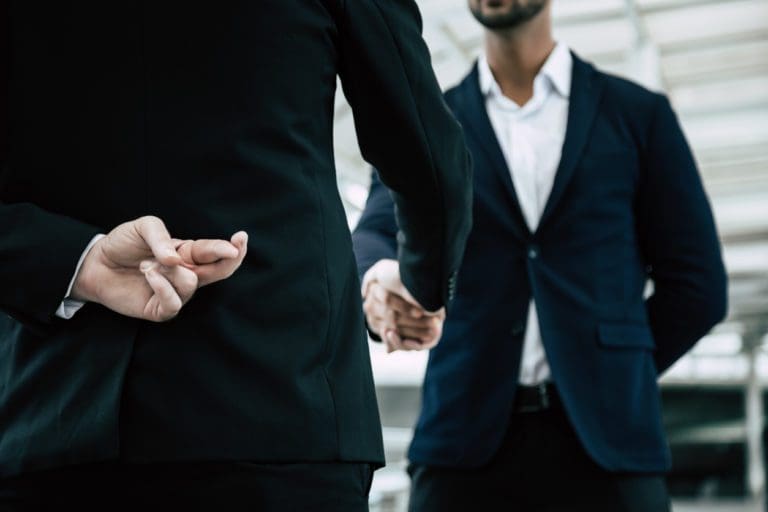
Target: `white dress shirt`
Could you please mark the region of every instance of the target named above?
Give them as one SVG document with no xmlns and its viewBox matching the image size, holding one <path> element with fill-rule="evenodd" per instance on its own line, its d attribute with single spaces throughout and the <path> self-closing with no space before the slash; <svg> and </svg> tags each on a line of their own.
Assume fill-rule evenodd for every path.
<svg viewBox="0 0 768 512">
<path fill-rule="evenodd" d="M 64 298 L 57 309 L 56 316 L 65 319 L 71 319 L 86 303 L 71 298 L 71 292 L 76 278 L 86 256 L 94 245 L 106 235 L 101 234 L 95 236 L 86 247 L 81 256 L 77 264 L 67 290 Z"/>
<path fill-rule="evenodd" d="M 552 188 L 561 157 L 567 122 L 572 70 L 572 58 L 568 46 L 558 43 L 535 78 L 533 97 L 521 107 L 503 94 L 483 54 L 478 61 L 479 85 L 484 96 L 487 112 L 510 171 L 512 180 L 524 218 L 531 232 L 536 232 Z M 519 380 L 523 385 L 534 385 L 548 380 L 551 374 L 542 340 L 535 301 L 531 300 L 526 328 Z"/>
</svg>

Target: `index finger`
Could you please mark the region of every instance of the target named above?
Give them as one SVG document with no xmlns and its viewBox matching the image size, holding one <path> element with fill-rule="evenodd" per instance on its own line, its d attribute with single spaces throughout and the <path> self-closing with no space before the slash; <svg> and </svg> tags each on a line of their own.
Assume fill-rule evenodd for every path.
<svg viewBox="0 0 768 512">
<path fill-rule="evenodd" d="M 417 307 L 395 293 L 389 291 L 386 302 L 387 306 L 404 315 L 414 318 L 419 318 L 423 316 L 423 312 Z"/>
</svg>

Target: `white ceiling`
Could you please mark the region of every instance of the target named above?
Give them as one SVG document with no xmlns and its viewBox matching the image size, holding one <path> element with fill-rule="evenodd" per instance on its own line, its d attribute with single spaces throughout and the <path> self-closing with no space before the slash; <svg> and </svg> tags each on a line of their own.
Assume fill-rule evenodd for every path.
<svg viewBox="0 0 768 512">
<path fill-rule="evenodd" d="M 768 0 L 553 0 L 556 37 L 603 69 L 635 79 L 649 87 L 666 91 L 670 96 L 697 157 L 713 206 L 725 247 L 725 260 L 732 278 L 730 326 L 768 332 Z M 479 52 L 483 32 L 467 10 L 466 0 L 418 0 L 424 19 L 424 35 L 432 53 L 436 73 L 443 88 L 451 86 L 464 76 Z M 335 135 L 340 188 L 350 220 L 354 226 L 367 195 L 369 169 L 358 153 L 350 109 L 340 94 L 337 100 Z"/>
</svg>

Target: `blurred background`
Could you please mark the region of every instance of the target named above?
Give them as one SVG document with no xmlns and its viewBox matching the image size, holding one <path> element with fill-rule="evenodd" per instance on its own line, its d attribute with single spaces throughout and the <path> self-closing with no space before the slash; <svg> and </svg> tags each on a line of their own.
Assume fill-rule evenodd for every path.
<svg viewBox="0 0 768 512">
<path fill-rule="evenodd" d="M 669 95 L 695 153 L 715 211 L 730 278 L 730 310 L 728 318 L 661 379 L 666 422 L 675 465 L 668 480 L 676 512 L 699 511 L 735 512 L 765 510 L 766 459 L 764 446 L 768 344 L 768 0 L 553 0 L 556 38 L 604 70 L 627 77 Z M 404 511 L 408 494 L 405 454 L 420 405 L 420 388 L 426 362 L 426 353 L 397 353 L 388 356 L 378 344 L 370 344 L 385 435 L 388 467 L 377 473 L 371 497 L 373 511 Z M 463 0 L 418 0 L 424 19 L 424 36 L 430 48 L 439 81 L 444 88 L 454 85 L 468 72 L 480 50 L 482 33 Z M 335 136 L 340 188 L 351 228 L 355 225 L 367 197 L 370 170 L 358 153 L 351 111 L 340 93 L 337 99 Z"/>
</svg>

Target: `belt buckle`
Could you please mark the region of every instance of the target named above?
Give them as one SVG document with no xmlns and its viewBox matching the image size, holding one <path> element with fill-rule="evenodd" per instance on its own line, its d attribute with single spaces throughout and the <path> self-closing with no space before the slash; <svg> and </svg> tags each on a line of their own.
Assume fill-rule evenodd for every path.
<svg viewBox="0 0 768 512">
<path fill-rule="evenodd" d="M 547 389 L 546 383 L 542 382 L 537 385 L 539 396 L 541 409 L 545 410 L 550 408 L 550 398 Z"/>
<path fill-rule="evenodd" d="M 516 412 L 523 413 L 532 413 L 544 411 L 550 409 L 552 402 L 552 398 L 546 383 L 539 383 L 528 387 L 533 393 L 528 395 L 531 403 L 519 406 Z"/>
</svg>

